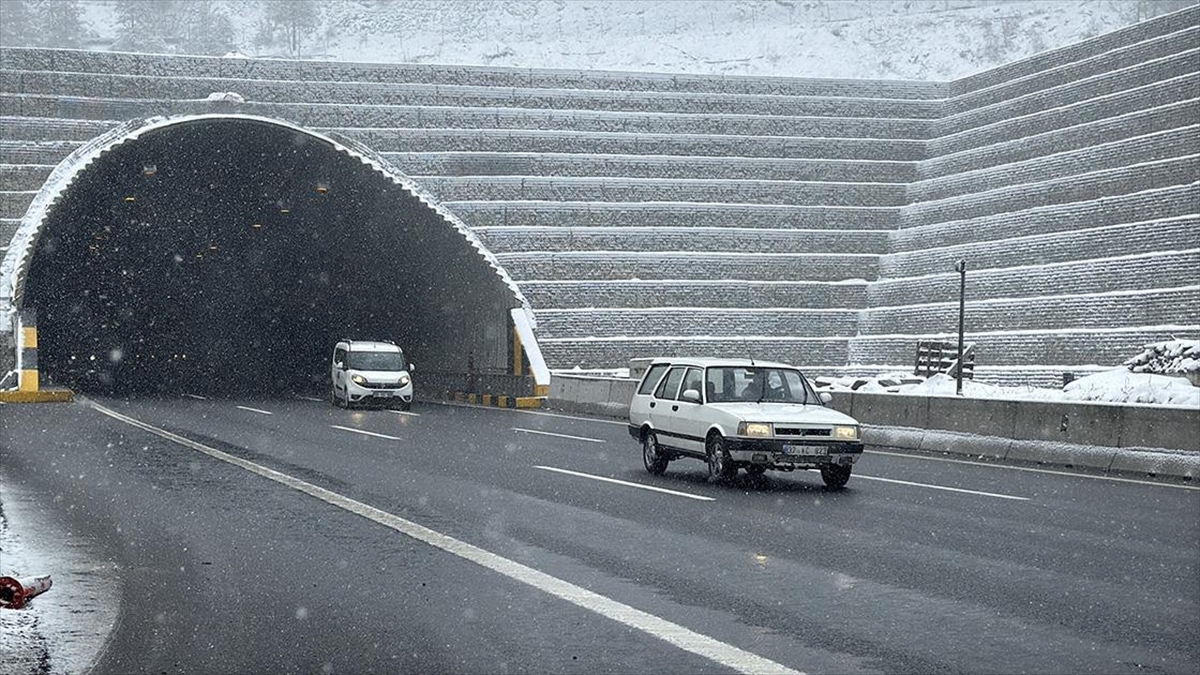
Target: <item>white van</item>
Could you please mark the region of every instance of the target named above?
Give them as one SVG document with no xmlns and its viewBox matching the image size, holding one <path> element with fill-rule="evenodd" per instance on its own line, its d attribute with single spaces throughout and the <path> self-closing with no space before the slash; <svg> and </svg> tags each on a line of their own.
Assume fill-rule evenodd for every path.
<svg viewBox="0 0 1200 675">
<path fill-rule="evenodd" d="M 410 409 L 413 397 L 413 387 L 411 372 L 415 370 L 415 365 L 407 362 L 401 348 L 390 342 L 341 340 L 336 344 L 332 359 L 330 400 L 333 405 L 348 408 L 357 404 L 365 405 L 370 404 L 395 405 L 406 411 Z"/>
</svg>

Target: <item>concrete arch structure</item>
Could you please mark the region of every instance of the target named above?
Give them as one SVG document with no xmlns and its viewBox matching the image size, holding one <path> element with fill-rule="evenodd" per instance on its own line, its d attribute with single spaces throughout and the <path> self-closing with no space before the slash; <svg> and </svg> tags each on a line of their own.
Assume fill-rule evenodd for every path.
<svg viewBox="0 0 1200 675">
<path fill-rule="evenodd" d="M 124 277 L 152 276 L 187 309 L 177 316 L 204 316 L 182 328 L 226 347 L 240 345 L 222 358 L 210 348 L 203 374 L 175 363 L 183 378 L 159 389 L 269 391 L 281 387 L 301 389 L 325 376 L 322 365 L 335 339 L 398 339 L 414 361 L 423 361 L 432 382 L 443 372 L 506 370 L 523 351 L 535 371 L 545 372 L 531 330 L 531 307 L 490 250 L 458 218 L 407 176 L 359 142 L 318 132 L 280 119 L 236 113 L 201 113 L 128 120 L 78 147 L 53 168 L 21 219 L 0 264 L 0 329 L 10 332 L 19 314 L 41 313 L 39 330 L 51 340 L 43 340 L 41 365 L 70 372 L 74 384 L 143 391 L 148 379 L 123 376 L 130 358 L 143 356 L 159 363 L 142 365 L 161 378 L 164 358 L 186 356 L 183 344 L 146 346 L 168 336 L 152 328 L 155 320 L 122 321 L 120 302 L 136 303 L 140 310 L 165 309 L 141 295 L 106 304 L 100 311 L 89 295 L 117 288 L 94 277 L 95 290 L 72 285 L 84 239 L 77 230 L 90 229 L 96 242 L 87 245 L 97 257 L 105 247 L 144 255 L 157 235 L 175 237 L 174 272 L 153 271 L 145 259 L 120 258 L 120 252 L 107 259 Z M 249 169 L 231 170 L 229 153 L 250 152 L 253 137 L 262 145 L 277 143 L 280 166 L 317 196 L 308 202 L 326 207 L 306 214 L 294 195 L 266 183 L 274 173 L 265 171 L 263 185 L 239 185 L 239 195 L 208 210 L 204 236 L 215 238 L 195 259 L 220 255 L 215 240 L 230 233 L 213 227 L 214 213 L 225 219 L 244 210 L 244 222 L 228 222 L 229 229 L 249 225 L 255 236 L 266 235 L 263 197 L 275 191 L 279 227 L 294 241 L 275 240 L 293 255 L 307 246 L 294 238 L 316 238 L 314 217 L 344 221 L 346 209 L 370 223 L 342 223 L 350 231 L 323 233 L 321 238 L 343 237 L 336 247 L 311 245 L 328 254 L 333 249 L 371 256 L 370 250 L 403 262 L 373 277 L 362 277 L 354 268 L 302 257 L 311 268 L 287 279 L 296 285 L 259 298 L 257 314 L 233 300 L 190 288 L 206 300 L 216 300 L 209 311 L 188 305 L 190 295 L 168 285 L 189 275 L 179 235 L 199 234 L 199 214 L 174 197 L 169 210 L 133 212 L 142 197 L 163 199 L 162 188 L 147 187 L 160 173 L 174 172 L 173 195 L 187 193 L 186 183 L 207 175 L 222 183 L 220 190 L 214 182 L 207 187 L 222 192 L 229 182 L 249 183 L 248 172 L 264 171 L 261 165 Z M 149 330 L 148 336 L 108 331 L 107 338 L 120 337 L 113 345 L 102 340 L 82 348 L 79 340 L 60 332 L 55 336 L 57 320 L 87 308 L 93 322 L 79 329 L 101 332 L 113 323 Z M 146 161 L 135 150 L 186 138 L 191 142 L 176 145 L 181 155 L 188 154 L 187 166 L 160 166 Z M 233 278 L 249 261 L 231 260 L 220 267 L 226 291 L 242 299 L 263 291 L 259 283 L 239 283 Z M 272 339 L 289 353 L 263 358 L 270 366 L 267 381 L 254 385 L 254 374 L 265 373 L 263 367 L 245 363 L 249 344 L 273 350 Z M 59 347 L 98 362 L 94 382 L 63 358 Z M 312 180 L 303 158 L 320 158 L 326 164 L 326 182 Z M 264 330 L 254 322 L 267 312 L 277 324 L 263 339 L 236 335 Z M 303 323 L 315 324 L 299 332 L 317 344 L 297 347 L 288 334 Z M 382 288 L 348 288 L 343 279 L 371 279 L 390 286 Z M 115 182 L 101 204 L 95 199 L 97 182 L 110 184 L 92 175 L 99 173 Z M 128 183 L 131 164 L 142 164 L 143 185 L 130 191 Z M 205 138 L 221 139 L 214 146 L 187 154 L 182 150 Z M 148 232 L 141 245 L 123 231 L 137 224 Z M 356 289 L 362 296 L 397 298 L 392 304 L 354 300 Z M 333 207 L 331 194 L 340 190 L 354 196 Z M 303 268 L 300 260 L 284 260 L 272 269 Z M 208 200 L 214 198 L 200 188 L 182 199 Z M 173 336 L 198 349 L 197 335 Z M 334 311 L 317 309 L 323 298 L 338 306 Z M 110 208 L 119 201 L 131 207 L 125 215 Z M 287 310 L 279 310 L 290 298 L 302 301 Z M 172 153 L 150 152 L 171 162 Z"/>
</svg>

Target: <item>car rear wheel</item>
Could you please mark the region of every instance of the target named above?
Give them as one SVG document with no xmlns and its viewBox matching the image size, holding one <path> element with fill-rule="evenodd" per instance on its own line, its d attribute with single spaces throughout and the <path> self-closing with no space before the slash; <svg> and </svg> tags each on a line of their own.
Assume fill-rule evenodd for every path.
<svg viewBox="0 0 1200 675">
<path fill-rule="evenodd" d="M 746 471 L 749 476 L 755 477 L 763 475 L 765 472 L 767 467 L 764 465 L 751 464 L 751 465 L 746 466 Z"/>
<path fill-rule="evenodd" d="M 852 465 L 839 466 L 835 465 L 821 467 L 821 474 L 824 482 L 829 489 L 838 490 L 844 488 L 850 477 L 852 470 Z"/>
<path fill-rule="evenodd" d="M 715 435 L 708 440 L 707 459 L 709 478 L 715 480 L 726 480 L 736 476 L 737 468 L 724 446 L 723 437 Z"/>
<path fill-rule="evenodd" d="M 669 461 L 668 457 L 662 451 L 657 442 L 657 438 L 654 432 L 647 431 L 643 436 L 643 460 L 646 470 L 653 475 L 660 475 L 664 473 L 668 465 Z"/>
</svg>

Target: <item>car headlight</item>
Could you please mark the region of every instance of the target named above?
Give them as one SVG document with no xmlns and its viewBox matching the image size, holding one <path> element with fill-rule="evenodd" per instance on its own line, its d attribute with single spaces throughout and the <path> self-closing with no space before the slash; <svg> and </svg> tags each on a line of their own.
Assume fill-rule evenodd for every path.
<svg viewBox="0 0 1200 675">
<path fill-rule="evenodd" d="M 769 423 L 761 423 L 743 422 L 739 424 L 738 431 L 738 436 L 757 437 L 768 437 L 773 435 L 773 425 Z"/>
<path fill-rule="evenodd" d="M 359 385 L 367 385 L 367 379 L 361 375 L 356 374 L 351 377 L 352 382 Z"/>
<path fill-rule="evenodd" d="M 855 426 L 836 426 L 833 431 L 834 438 L 837 440 L 858 440 L 859 427 Z"/>
<path fill-rule="evenodd" d="M 399 380 L 399 385 L 402 387 L 408 385 L 410 381 L 410 377 L 407 375 L 402 375 Z"/>
</svg>

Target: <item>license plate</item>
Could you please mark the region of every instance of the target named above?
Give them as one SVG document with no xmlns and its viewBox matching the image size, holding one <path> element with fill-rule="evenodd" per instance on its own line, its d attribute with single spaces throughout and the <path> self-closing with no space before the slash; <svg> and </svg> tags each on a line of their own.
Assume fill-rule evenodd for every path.
<svg viewBox="0 0 1200 675">
<path fill-rule="evenodd" d="M 792 456 L 821 456 L 828 455 L 828 448 L 824 446 L 815 446 L 805 445 L 785 444 L 783 447 L 784 454 Z"/>
<path fill-rule="evenodd" d="M 392 392 L 385 391 L 383 392 L 373 392 L 373 396 L 377 398 L 386 398 L 394 396 Z"/>
</svg>

